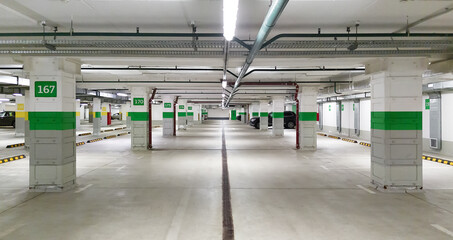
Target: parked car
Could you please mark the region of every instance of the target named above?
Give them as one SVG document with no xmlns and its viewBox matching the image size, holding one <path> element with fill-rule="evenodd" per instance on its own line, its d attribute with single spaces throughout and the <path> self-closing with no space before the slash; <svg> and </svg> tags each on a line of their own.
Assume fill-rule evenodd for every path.
<svg viewBox="0 0 453 240">
<path fill-rule="evenodd" d="M 0 112 L 0 126 L 11 126 L 15 128 L 15 112 L 11 111 L 3 111 L 5 112 Z"/>
<path fill-rule="evenodd" d="M 236 118 L 236 120 L 241 121 L 241 115 L 237 115 Z"/>
<path fill-rule="evenodd" d="M 291 129 L 295 128 L 296 124 L 296 115 L 294 112 L 290 111 L 285 111 L 284 114 L 284 127 L 287 128 Z M 252 117 L 249 124 L 257 129 L 261 128 L 260 127 L 260 118 L 258 117 Z M 268 116 L 268 126 L 272 126 L 272 111 Z"/>
<path fill-rule="evenodd" d="M 111 118 L 113 120 L 121 120 L 121 117 L 119 113 L 116 113 L 112 115 Z"/>
</svg>

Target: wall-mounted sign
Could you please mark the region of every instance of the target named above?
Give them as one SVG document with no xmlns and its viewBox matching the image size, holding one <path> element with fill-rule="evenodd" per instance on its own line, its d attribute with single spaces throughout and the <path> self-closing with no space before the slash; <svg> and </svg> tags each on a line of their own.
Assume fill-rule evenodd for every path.
<svg viewBox="0 0 453 240">
<path fill-rule="evenodd" d="M 36 81 L 35 84 L 35 97 L 57 97 L 57 82 L 55 81 Z"/>
<path fill-rule="evenodd" d="M 179 109 L 184 109 L 184 105 L 179 105 Z"/>
<path fill-rule="evenodd" d="M 133 105 L 137 106 L 144 105 L 144 98 L 133 98 Z"/>
<path fill-rule="evenodd" d="M 425 109 L 428 110 L 430 109 L 430 99 L 425 99 Z"/>
<path fill-rule="evenodd" d="M 171 108 L 171 103 L 164 103 L 164 108 Z"/>
<path fill-rule="evenodd" d="M 192 110 L 192 107 L 190 106 L 189 105 L 188 110 Z"/>
</svg>

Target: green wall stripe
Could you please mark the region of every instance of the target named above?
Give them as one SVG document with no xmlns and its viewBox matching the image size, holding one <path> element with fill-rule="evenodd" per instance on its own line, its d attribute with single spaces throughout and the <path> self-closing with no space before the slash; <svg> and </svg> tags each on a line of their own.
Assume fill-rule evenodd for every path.
<svg viewBox="0 0 453 240">
<path fill-rule="evenodd" d="M 187 116 L 194 116 L 194 113 L 192 112 L 187 112 Z"/>
<path fill-rule="evenodd" d="M 169 118 L 173 119 L 174 117 L 174 113 L 172 112 L 163 112 L 163 118 L 166 119 L 167 118 L 168 119 Z"/>
<path fill-rule="evenodd" d="M 252 115 L 254 117 L 259 117 L 259 113 L 257 112 L 253 112 Z"/>
<path fill-rule="evenodd" d="M 422 113 L 420 110 L 415 112 L 371 112 L 371 129 L 384 130 L 422 130 Z"/>
<path fill-rule="evenodd" d="M 76 112 L 29 112 L 28 114 L 29 118 L 30 130 L 68 130 L 76 128 Z"/>
<path fill-rule="evenodd" d="M 186 117 L 186 112 L 178 112 L 178 117 Z"/>
<path fill-rule="evenodd" d="M 284 113 L 282 112 L 273 112 L 272 115 L 273 118 L 284 118 Z"/>
<path fill-rule="evenodd" d="M 147 112 L 129 112 L 129 116 L 131 117 L 131 121 L 148 121 L 149 119 L 149 113 Z"/>
<path fill-rule="evenodd" d="M 317 121 L 317 112 L 299 112 L 299 121 Z"/>
<path fill-rule="evenodd" d="M 101 112 L 95 112 L 95 118 L 101 118 Z"/>
<path fill-rule="evenodd" d="M 246 115 L 246 112 L 239 112 L 239 115 Z"/>
<path fill-rule="evenodd" d="M 268 112 L 260 112 L 259 115 L 260 113 L 260 117 L 268 117 Z"/>
</svg>

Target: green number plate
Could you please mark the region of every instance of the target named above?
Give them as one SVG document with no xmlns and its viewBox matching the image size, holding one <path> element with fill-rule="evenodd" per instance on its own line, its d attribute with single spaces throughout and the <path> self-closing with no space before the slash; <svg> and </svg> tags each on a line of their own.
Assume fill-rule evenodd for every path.
<svg viewBox="0 0 453 240">
<path fill-rule="evenodd" d="M 184 105 L 179 105 L 179 109 L 184 109 Z"/>
<path fill-rule="evenodd" d="M 192 107 L 190 106 L 189 105 L 188 110 L 192 110 Z"/>
<path fill-rule="evenodd" d="M 133 101 L 133 105 L 144 105 L 144 98 L 134 98 Z"/>
<path fill-rule="evenodd" d="M 57 82 L 55 81 L 39 81 L 35 82 L 35 97 L 57 97 Z"/>
<path fill-rule="evenodd" d="M 171 103 L 164 103 L 164 108 L 171 108 Z"/>
</svg>

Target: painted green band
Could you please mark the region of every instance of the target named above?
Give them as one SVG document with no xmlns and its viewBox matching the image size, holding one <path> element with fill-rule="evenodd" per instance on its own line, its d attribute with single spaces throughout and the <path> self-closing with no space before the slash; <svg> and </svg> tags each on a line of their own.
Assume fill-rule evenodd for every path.
<svg viewBox="0 0 453 240">
<path fill-rule="evenodd" d="M 174 113 L 172 112 L 163 112 L 163 118 L 166 119 L 170 118 L 173 119 L 174 117 Z"/>
<path fill-rule="evenodd" d="M 422 112 L 415 112 L 371 112 L 371 129 L 384 130 L 422 130 Z"/>
<path fill-rule="evenodd" d="M 186 117 L 186 112 L 178 112 L 178 117 Z"/>
<path fill-rule="evenodd" d="M 246 115 L 246 113 L 244 112 L 239 112 L 239 115 Z"/>
<path fill-rule="evenodd" d="M 29 112 L 28 114 L 29 118 L 30 130 L 68 130 L 76 128 L 76 112 Z"/>
<path fill-rule="evenodd" d="M 207 115 L 208 113 L 207 112 L 203 112 L 202 115 Z"/>
<path fill-rule="evenodd" d="M 187 116 L 194 116 L 194 113 L 192 112 L 187 112 Z"/>
<path fill-rule="evenodd" d="M 273 112 L 272 115 L 273 118 L 284 118 L 284 113 L 282 112 Z"/>
<path fill-rule="evenodd" d="M 259 115 L 260 113 L 260 117 L 268 117 L 268 112 L 260 112 Z"/>
<path fill-rule="evenodd" d="M 299 112 L 299 121 L 317 121 L 317 112 Z"/>
<path fill-rule="evenodd" d="M 147 112 L 129 112 L 129 116 L 131 116 L 131 121 L 148 121 L 149 119 L 149 113 Z"/>
<path fill-rule="evenodd" d="M 259 113 L 257 112 L 253 112 L 252 115 L 254 117 L 258 117 L 259 115 Z"/>
<path fill-rule="evenodd" d="M 95 118 L 101 118 L 101 112 L 95 112 Z"/>
</svg>

